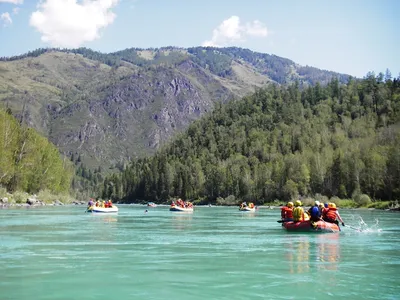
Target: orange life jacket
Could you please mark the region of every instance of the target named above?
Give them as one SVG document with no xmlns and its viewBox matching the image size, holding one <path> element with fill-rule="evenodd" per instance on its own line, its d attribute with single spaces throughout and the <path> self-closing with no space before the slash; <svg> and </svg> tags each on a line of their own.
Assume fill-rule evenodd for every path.
<svg viewBox="0 0 400 300">
<path fill-rule="evenodd" d="M 292 218 L 293 218 L 293 209 L 286 206 L 284 206 L 283 208 L 282 206 L 281 212 L 281 216 L 283 219 Z"/>
<path fill-rule="evenodd" d="M 336 220 L 337 216 L 336 213 L 337 209 L 335 208 L 329 208 L 327 212 L 326 213 L 326 219 L 333 220 L 333 221 Z"/>
</svg>

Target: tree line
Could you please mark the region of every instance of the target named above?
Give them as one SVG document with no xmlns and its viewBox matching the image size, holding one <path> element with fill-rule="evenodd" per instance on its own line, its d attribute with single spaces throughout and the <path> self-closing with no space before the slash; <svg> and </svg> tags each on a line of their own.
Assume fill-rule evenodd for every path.
<svg viewBox="0 0 400 300">
<path fill-rule="evenodd" d="M 252 95 L 227 104 L 217 104 L 213 111 L 190 125 L 186 131 L 180 134 L 151 157 L 134 160 L 123 172 L 107 176 L 103 182 L 102 197 L 134 203 L 138 199 L 165 202 L 174 197 L 215 203 L 218 199 L 231 197 L 235 199 L 250 200 L 259 204 L 270 202 L 276 199 L 287 200 L 302 196 L 325 195 L 329 197 L 354 198 L 364 193 L 376 200 L 400 199 L 400 76 L 393 79 L 389 71 L 384 74 L 369 73 L 361 80 L 350 79 L 342 85 L 336 77 L 325 86 L 319 84 L 301 89 L 298 82 L 286 87 L 275 85 L 257 91 Z"/>
</svg>

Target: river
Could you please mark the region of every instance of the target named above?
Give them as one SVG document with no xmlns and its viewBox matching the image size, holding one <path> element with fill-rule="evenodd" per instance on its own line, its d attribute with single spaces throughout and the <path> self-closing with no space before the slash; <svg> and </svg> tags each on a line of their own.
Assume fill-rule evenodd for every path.
<svg viewBox="0 0 400 300">
<path fill-rule="evenodd" d="M 286 232 L 277 221 L 280 215 L 279 208 L 273 209 L 261 208 L 255 212 L 240 212 L 234 207 L 196 207 L 192 214 L 169 211 L 167 206 L 152 208 L 134 205 L 120 205 L 118 215 L 100 215 L 85 213 L 85 208 L 81 206 L 0 209 L 0 300 L 45 299 L 119 299 L 303 299 L 400 299 L 400 213 L 374 210 L 339 210 L 346 225 L 340 233 L 296 233 Z"/>
</svg>

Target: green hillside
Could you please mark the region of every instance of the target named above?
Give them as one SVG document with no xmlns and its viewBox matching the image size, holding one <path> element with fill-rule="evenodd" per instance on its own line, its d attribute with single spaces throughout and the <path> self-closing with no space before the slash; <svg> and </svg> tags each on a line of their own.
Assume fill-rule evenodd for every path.
<svg viewBox="0 0 400 300">
<path fill-rule="evenodd" d="M 143 199 L 165 202 L 171 197 L 181 197 L 186 199 L 219 202 L 229 199 L 251 200 L 260 203 L 270 202 L 276 199 L 289 199 L 320 194 L 330 197 L 365 199 L 359 195 L 366 193 L 373 199 L 400 199 L 400 77 L 392 80 L 389 71 L 386 77 L 369 73 L 363 81 L 350 80 L 345 85 L 334 79 L 326 86 L 317 85 L 301 90 L 297 82 L 287 87 L 272 85 L 240 100 L 223 105 L 218 104 L 213 111 L 190 125 L 188 129 L 159 150 L 154 157 L 134 160 L 123 173 L 110 176 L 104 182 L 103 197 L 132 202 Z"/>
<path fill-rule="evenodd" d="M 10 110 L 4 110 L 0 108 L 0 135 L 1 139 L 0 148 L 0 187 L 6 188 L 9 192 L 22 191 L 32 193 L 37 193 L 40 191 L 47 190 L 55 194 L 62 193 L 69 193 L 73 171 L 72 165 L 60 156 L 58 149 L 45 138 L 32 129 L 21 125 L 11 114 Z"/>
</svg>

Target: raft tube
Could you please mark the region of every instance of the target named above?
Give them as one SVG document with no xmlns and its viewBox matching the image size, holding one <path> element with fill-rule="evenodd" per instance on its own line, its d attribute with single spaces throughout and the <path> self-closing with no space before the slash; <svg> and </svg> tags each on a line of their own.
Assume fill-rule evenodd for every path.
<svg viewBox="0 0 400 300">
<path fill-rule="evenodd" d="M 239 211 L 250 211 L 254 212 L 256 210 L 254 206 L 253 208 L 247 207 L 241 207 L 240 206 Z"/>
<path fill-rule="evenodd" d="M 294 221 L 283 223 L 283 227 L 288 231 L 309 232 L 339 232 L 340 230 L 339 226 L 335 223 L 331 223 L 320 220 L 321 221 L 313 222 L 314 226 L 310 221 L 296 222 L 292 222 Z"/>
<path fill-rule="evenodd" d="M 170 211 L 183 212 L 193 212 L 193 208 L 186 208 L 175 205 L 171 205 L 170 207 Z"/>
<path fill-rule="evenodd" d="M 118 211 L 118 207 L 114 206 L 110 207 L 111 208 L 107 208 L 92 206 L 87 209 L 87 212 L 96 213 L 117 213 Z"/>
</svg>

